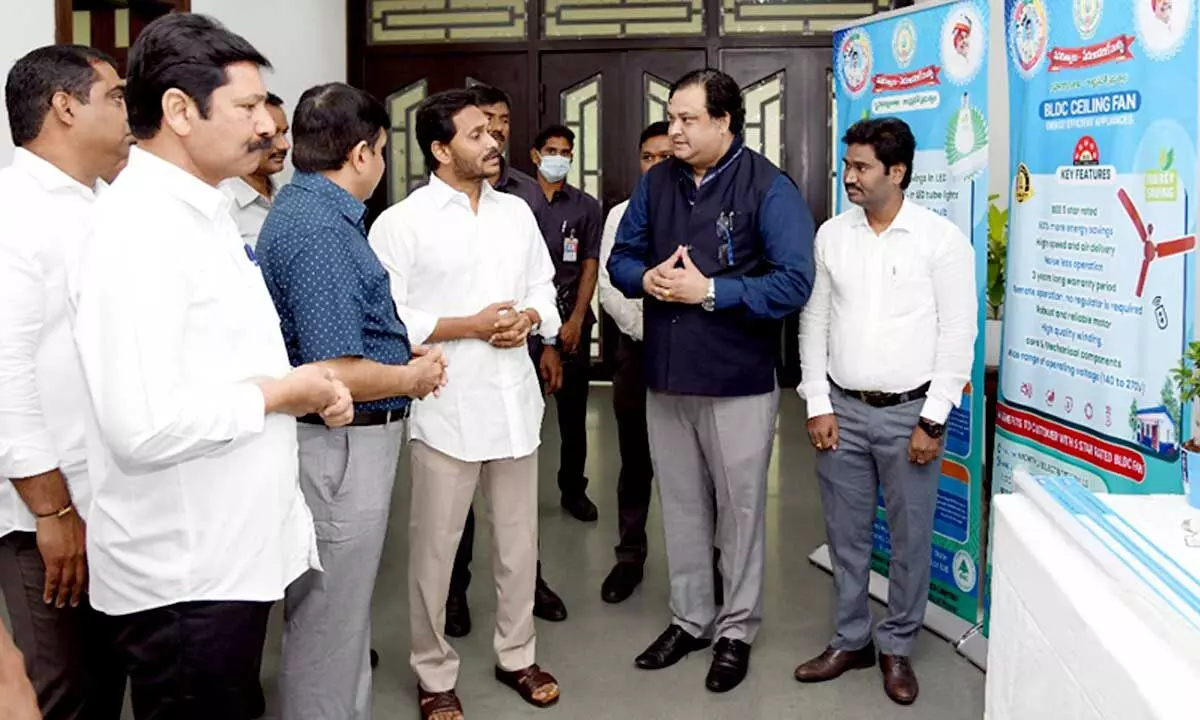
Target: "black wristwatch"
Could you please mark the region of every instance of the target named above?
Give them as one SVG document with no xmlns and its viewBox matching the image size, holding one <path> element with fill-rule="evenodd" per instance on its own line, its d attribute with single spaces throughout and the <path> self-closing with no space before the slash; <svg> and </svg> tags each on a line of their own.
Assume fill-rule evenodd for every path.
<svg viewBox="0 0 1200 720">
<path fill-rule="evenodd" d="M 944 433 L 945 428 L 944 424 L 935 423 L 922 416 L 918 422 L 918 427 L 922 429 L 929 436 L 934 439 L 940 439 Z"/>
</svg>

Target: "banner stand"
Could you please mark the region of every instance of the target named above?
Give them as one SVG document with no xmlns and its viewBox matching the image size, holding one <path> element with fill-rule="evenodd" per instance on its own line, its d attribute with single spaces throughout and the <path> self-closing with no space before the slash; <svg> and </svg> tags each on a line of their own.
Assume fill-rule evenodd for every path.
<svg viewBox="0 0 1200 720">
<path fill-rule="evenodd" d="M 927 608 L 924 625 L 929 630 L 956 646 L 971 632 L 977 627 L 931 602 Z M 871 570 L 869 584 L 869 592 L 870 596 L 886 605 L 888 597 L 888 579 Z M 808 556 L 809 562 L 832 575 L 832 564 L 827 544 L 822 544 Z M 968 656 L 971 661 L 982 669 L 982 665 Z M 986 645 L 984 654 L 986 658 Z"/>
<path fill-rule="evenodd" d="M 986 671 L 987 665 L 988 639 L 982 632 L 983 626 L 979 624 L 969 630 L 967 635 L 957 644 L 957 649 L 960 654 L 981 670 Z"/>
</svg>

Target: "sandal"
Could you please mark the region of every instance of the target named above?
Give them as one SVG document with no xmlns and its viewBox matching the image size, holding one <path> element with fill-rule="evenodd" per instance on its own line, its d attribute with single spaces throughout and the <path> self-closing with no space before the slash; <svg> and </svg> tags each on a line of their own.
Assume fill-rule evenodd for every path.
<svg viewBox="0 0 1200 720">
<path fill-rule="evenodd" d="M 438 715 L 444 717 L 449 715 L 452 719 L 457 712 L 457 720 L 463 720 L 465 716 L 460 702 L 454 690 L 439 692 L 429 692 L 419 687 L 419 703 L 422 720 L 431 720 Z"/>
<path fill-rule="evenodd" d="M 514 690 L 528 703 L 539 708 L 546 708 L 555 704 L 559 699 L 558 684 L 555 678 L 547 672 L 541 670 L 537 663 L 523 669 L 514 671 L 506 671 L 498 667 L 494 671 L 497 680 Z M 534 694 L 548 686 L 555 686 L 553 697 L 543 700 L 538 700 Z"/>
</svg>

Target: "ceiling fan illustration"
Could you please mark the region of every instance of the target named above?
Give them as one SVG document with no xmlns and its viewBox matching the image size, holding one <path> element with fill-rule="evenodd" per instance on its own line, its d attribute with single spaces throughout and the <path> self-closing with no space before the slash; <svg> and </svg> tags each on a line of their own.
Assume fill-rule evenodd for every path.
<svg viewBox="0 0 1200 720">
<path fill-rule="evenodd" d="M 1143 260 L 1136 288 L 1136 297 L 1142 296 L 1150 264 L 1155 258 L 1163 258 L 1193 251 L 1196 246 L 1196 235 L 1190 235 L 1155 243 L 1152 238 L 1154 230 L 1153 224 L 1145 225 L 1136 207 L 1125 189 L 1121 187 L 1116 194 L 1129 217 L 1143 244 Z"/>
</svg>

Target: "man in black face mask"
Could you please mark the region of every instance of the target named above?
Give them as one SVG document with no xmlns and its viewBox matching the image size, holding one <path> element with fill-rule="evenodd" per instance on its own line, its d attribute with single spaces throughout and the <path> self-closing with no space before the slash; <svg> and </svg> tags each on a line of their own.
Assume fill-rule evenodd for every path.
<svg viewBox="0 0 1200 720">
<path fill-rule="evenodd" d="M 467 593 L 471 578 L 470 567 L 473 556 L 475 529 L 475 515 L 473 508 L 469 511 L 455 559 L 446 608 L 445 633 L 451 637 L 463 637 L 470 633 L 471 621 Z M 528 204 L 540 225 L 548 209 L 542 192 L 536 180 L 512 166 L 501 156 L 498 173 L 487 178 L 492 187 L 501 192 L 517 196 Z M 488 119 L 488 132 L 495 140 L 501 153 L 506 149 L 510 134 L 511 100 L 503 90 L 492 86 L 480 85 L 472 88 L 478 106 Z M 553 622 L 566 620 L 567 611 L 562 600 L 543 580 L 540 561 L 538 567 L 534 611 L 535 617 Z M 554 393 L 561 385 L 562 373 L 557 352 L 545 354 L 540 369 L 544 391 Z"/>
</svg>

